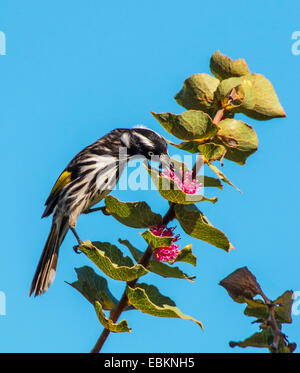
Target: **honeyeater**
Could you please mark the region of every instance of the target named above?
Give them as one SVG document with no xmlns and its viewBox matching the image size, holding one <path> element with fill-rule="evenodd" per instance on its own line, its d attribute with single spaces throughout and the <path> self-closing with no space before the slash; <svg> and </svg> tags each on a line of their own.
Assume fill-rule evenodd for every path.
<svg viewBox="0 0 300 373">
<path fill-rule="evenodd" d="M 166 141 L 162 136 L 150 129 L 140 127 L 129 129 L 115 129 L 82 150 L 73 158 L 61 174 L 52 189 L 48 198 L 45 203 L 46 208 L 41 218 L 43 218 L 53 214 L 51 229 L 36 269 L 30 289 L 30 294 L 39 295 L 47 291 L 50 285 L 54 280 L 56 271 L 59 249 L 69 229 L 73 232 L 80 245 L 81 241 L 75 229 L 77 219 L 81 213 L 86 213 L 94 205 L 101 201 L 114 187 L 118 181 L 121 174 L 129 161 L 135 158 L 145 158 L 149 160 L 156 158 L 164 166 L 169 165 L 172 169 L 172 163 L 168 154 Z"/>
</svg>

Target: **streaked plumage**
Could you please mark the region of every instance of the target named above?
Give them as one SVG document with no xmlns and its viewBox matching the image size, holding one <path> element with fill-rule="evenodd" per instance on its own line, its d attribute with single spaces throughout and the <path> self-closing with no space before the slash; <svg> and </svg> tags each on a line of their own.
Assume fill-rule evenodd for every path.
<svg viewBox="0 0 300 373">
<path fill-rule="evenodd" d="M 39 295 L 47 291 L 55 276 L 59 249 L 70 227 L 78 239 L 79 239 L 74 229 L 79 215 L 87 211 L 94 205 L 101 201 L 116 185 L 122 172 L 130 160 L 137 157 L 144 157 L 150 160 L 153 155 L 159 156 L 162 162 L 168 163 L 169 159 L 166 142 L 163 137 L 150 129 L 142 128 L 135 128 L 131 129 L 116 129 L 82 150 L 75 156 L 60 175 L 51 191 L 49 196 L 45 203 L 46 207 L 42 217 L 46 217 L 53 214 L 53 220 L 51 230 L 47 240 L 35 273 L 30 290 L 30 294 Z M 120 153 L 121 147 L 127 151 Z"/>
</svg>

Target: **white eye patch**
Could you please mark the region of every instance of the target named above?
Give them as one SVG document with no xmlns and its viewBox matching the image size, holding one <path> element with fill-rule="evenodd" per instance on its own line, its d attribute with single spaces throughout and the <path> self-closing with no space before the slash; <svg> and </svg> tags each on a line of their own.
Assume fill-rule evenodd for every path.
<svg viewBox="0 0 300 373">
<path fill-rule="evenodd" d="M 148 147 L 152 148 L 154 145 L 152 141 L 145 136 L 141 134 L 135 132 L 134 135 L 139 138 L 142 143 L 147 147 Z"/>
</svg>

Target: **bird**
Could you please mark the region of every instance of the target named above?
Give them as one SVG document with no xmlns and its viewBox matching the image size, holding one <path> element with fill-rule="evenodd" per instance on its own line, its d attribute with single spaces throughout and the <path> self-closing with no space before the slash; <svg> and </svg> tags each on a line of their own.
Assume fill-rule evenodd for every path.
<svg viewBox="0 0 300 373">
<path fill-rule="evenodd" d="M 128 162 L 137 158 L 143 158 L 147 160 L 156 160 L 160 162 L 160 167 L 168 167 L 172 169 L 174 165 L 168 153 L 167 143 L 163 136 L 148 128 L 135 127 L 130 129 L 124 128 L 116 128 L 79 152 L 69 163 L 57 179 L 45 203 L 45 208 L 42 218 L 53 215 L 51 229 L 40 258 L 31 285 L 29 295 L 37 296 L 46 292 L 55 279 L 59 250 L 68 231 L 72 231 L 79 245 L 83 244 L 75 228 L 78 217 L 83 213 L 87 213 L 108 194 L 113 190 Z"/>
</svg>

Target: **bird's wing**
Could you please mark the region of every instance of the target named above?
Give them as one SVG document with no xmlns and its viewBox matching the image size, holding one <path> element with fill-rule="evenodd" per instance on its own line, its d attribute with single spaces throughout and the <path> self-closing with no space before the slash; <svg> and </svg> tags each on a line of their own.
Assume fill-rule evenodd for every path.
<svg viewBox="0 0 300 373">
<path fill-rule="evenodd" d="M 53 211 L 57 203 L 59 196 L 60 193 L 63 188 L 72 181 L 72 172 L 65 169 L 61 174 L 57 180 L 50 193 L 45 203 L 46 208 L 42 216 L 42 218 L 49 216 Z"/>
</svg>

